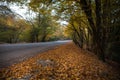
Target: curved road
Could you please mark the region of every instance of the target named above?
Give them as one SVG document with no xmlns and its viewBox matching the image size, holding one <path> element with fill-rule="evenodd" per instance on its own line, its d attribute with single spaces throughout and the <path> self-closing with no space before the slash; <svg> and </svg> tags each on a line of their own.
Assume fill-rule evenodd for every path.
<svg viewBox="0 0 120 80">
<path fill-rule="evenodd" d="M 71 41 L 69 40 L 64 40 L 66 41 L 61 41 L 47 42 L 33 43 L 28 43 L 14 44 L 0 44 L 0 68 L 2 68 L 7 67 L 11 65 L 19 62 L 29 58 L 30 57 L 34 56 L 42 52 L 44 52 L 55 47 L 59 45 L 65 44 L 66 43 Z"/>
</svg>

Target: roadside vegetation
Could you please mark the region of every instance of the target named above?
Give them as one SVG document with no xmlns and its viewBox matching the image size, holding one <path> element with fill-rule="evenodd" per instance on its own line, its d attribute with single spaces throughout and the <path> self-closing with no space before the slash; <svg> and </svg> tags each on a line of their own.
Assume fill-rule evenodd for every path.
<svg viewBox="0 0 120 80">
<path fill-rule="evenodd" d="M 26 13 L 26 14 L 30 16 L 29 17 L 28 19 L 25 19 L 20 15 L 12 11 L 8 6 L 4 5 L 0 5 L 0 18 L 1 16 L 0 21 L 0 43 L 12 43 L 29 42 L 41 42 L 57 40 L 64 38 L 64 39 L 66 38 L 67 40 L 67 37 L 64 37 L 65 36 L 60 32 L 64 32 L 64 28 L 60 28 L 63 26 L 61 25 L 59 25 L 55 20 L 54 22 L 53 16 L 47 14 L 50 14 L 50 12 L 46 14 L 42 13 L 40 15 L 40 11 L 38 14 L 38 12 L 34 12 L 35 13 L 36 16 L 32 17 L 32 16 Z M 29 14 L 31 11 L 28 11 Z M 34 13 L 32 11 L 32 13 L 30 14 Z M 12 5 L 11 3 L 10 5 Z M 60 36 L 64 36 L 62 37 Z"/>
</svg>

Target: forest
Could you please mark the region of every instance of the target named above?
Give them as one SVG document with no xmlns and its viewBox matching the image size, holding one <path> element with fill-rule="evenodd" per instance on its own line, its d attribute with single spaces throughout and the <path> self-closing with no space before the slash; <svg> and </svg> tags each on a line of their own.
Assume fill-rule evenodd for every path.
<svg viewBox="0 0 120 80">
<path fill-rule="evenodd" d="M 88 51 L 92 52 L 96 55 L 97 55 L 100 60 L 104 62 L 107 60 L 111 60 L 120 63 L 120 5 L 120 0 L 0 0 L 0 43 L 19 43 L 42 42 L 59 40 L 72 39 L 75 44 L 81 48 Z M 14 11 L 10 8 L 11 5 L 15 5 L 18 7 L 22 8 L 27 7 L 26 13 L 27 17 L 24 17 L 20 15 Z"/>
</svg>

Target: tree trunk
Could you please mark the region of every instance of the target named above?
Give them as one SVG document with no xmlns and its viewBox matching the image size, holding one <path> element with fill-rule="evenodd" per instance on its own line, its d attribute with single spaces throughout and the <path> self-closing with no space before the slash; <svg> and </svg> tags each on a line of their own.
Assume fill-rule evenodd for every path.
<svg viewBox="0 0 120 80">
<path fill-rule="evenodd" d="M 44 42 L 45 42 L 46 36 L 48 35 L 44 34 L 41 41 Z"/>
<path fill-rule="evenodd" d="M 95 24 L 92 16 L 91 1 L 89 0 L 89 2 L 88 2 L 85 0 L 80 0 L 80 3 L 82 8 L 85 13 L 91 28 L 91 32 L 93 33 L 90 34 L 92 38 L 93 45 L 92 45 L 94 50 L 96 51 L 91 50 L 94 52 L 98 55 L 99 59 L 102 59 L 100 60 L 105 61 L 105 59 L 104 52 L 102 46 L 103 48 L 103 42 L 101 42 L 102 38 L 101 34 L 103 33 L 101 33 L 103 28 L 102 29 L 101 16 L 101 0 L 95 0 L 96 9 L 95 13 L 96 11 L 96 26 Z"/>
<path fill-rule="evenodd" d="M 103 49 L 103 43 L 104 45 L 103 36 L 105 35 L 101 35 L 105 32 L 103 32 L 104 28 L 102 26 L 102 20 L 101 7 L 101 0 L 95 0 L 96 8 L 96 26 L 97 30 L 96 28 L 97 31 L 95 36 L 96 40 L 95 41 L 96 47 L 95 48 L 97 49 L 94 49 L 98 52 L 96 52 L 100 60 L 101 59 L 103 61 L 105 61 L 105 57 Z"/>
</svg>

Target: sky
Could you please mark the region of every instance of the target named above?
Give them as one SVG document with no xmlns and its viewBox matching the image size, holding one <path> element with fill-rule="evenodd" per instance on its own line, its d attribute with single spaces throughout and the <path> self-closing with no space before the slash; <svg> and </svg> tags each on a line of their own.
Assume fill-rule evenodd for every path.
<svg viewBox="0 0 120 80">
<path fill-rule="evenodd" d="M 26 14 L 28 9 L 26 6 L 23 6 L 21 7 L 14 4 L 15 5 L 10 5 L 10 7 L 12 10 L 13 11 L 20 15 L 25 19 L 28 19 L 30 17 L 28 16 L 30 15 Z M 68 23 L 68 22 L 60 20 L 61 21 L 57 21 L 61 24 L 59 25 L 67 25 Z M 36 15 L 32 13 L 33 15 L 31 16 L 35 16 Z M 55 14 L 53 10 L 52 13 L 53 14 Z"/>
<path fill-rule="evenodd" d="M 28 18 L 29 16 L 30 15 L 26 14 L 28 9 L 26 6 L 22 6 L 22 7 L 15 5 L 10 5 L 11 10 L 22 16 L 24 19 Z"/>
</svg>

